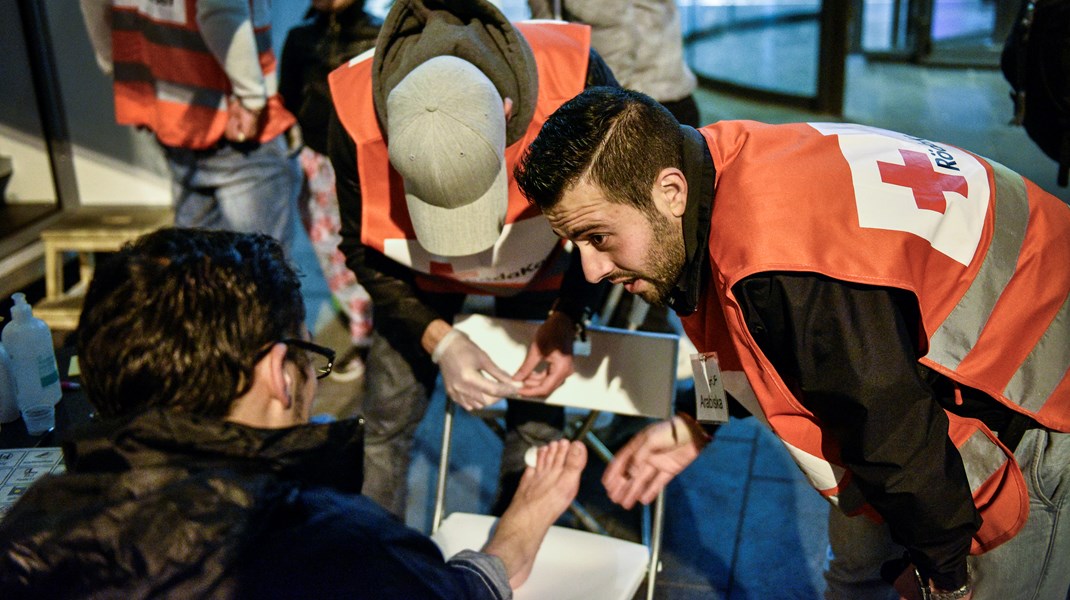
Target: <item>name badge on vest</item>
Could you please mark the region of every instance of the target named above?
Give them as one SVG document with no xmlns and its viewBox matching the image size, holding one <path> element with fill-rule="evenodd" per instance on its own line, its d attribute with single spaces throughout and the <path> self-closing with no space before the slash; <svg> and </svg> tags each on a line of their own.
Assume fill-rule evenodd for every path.
<svg viewBox="0 0 1070 600">
<path fill-rule="evenodd" d="M 728 407 L 716 352 L 690 354 L 695 387 L 696 403 L 696 419 L 701 423 L 728 423 Z"/>
</svg>

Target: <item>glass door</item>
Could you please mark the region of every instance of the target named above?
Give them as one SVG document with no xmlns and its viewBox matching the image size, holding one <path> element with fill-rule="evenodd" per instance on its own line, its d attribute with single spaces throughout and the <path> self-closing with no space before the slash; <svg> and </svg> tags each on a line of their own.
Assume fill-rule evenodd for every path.
<svg viewBox="0 0 1070 600">
<path fill-rule="evenodd" d="M 66 122 L 60 107 L 54 64 L 43 3 L 38 0 L 5 0 L 7 19 L 0 21 L 0 50 L 7 59 L 0 61 L 0 77 L 5 83 L 0 89 L 0 222 L 0 260 L 35 240 L 41 228 L 59 214 L 66 202 L 78 202 L 70 156 L 70 143 L 66 133 Z"/>
<path fill-rule="evenodd" d="M 940 66 L 977 67 L 993 68 L 998 66 L 999 56 L 1020 4 L 1020 0 L 863 0 L 862 5 L 860 44 L 862 50 L 869 58 L 910 61 Z"/>
<path fill-rule="evenodd" d="M 749 96 L 772 100 L 822 112 L 839 113 L 842 105 L 844 63 L 849 5 L 843 1 L 803 0 L 679 0 L 687 59 L 690 65 L 705 85 L 713 89 L 740 92 Z"/>
</svg>

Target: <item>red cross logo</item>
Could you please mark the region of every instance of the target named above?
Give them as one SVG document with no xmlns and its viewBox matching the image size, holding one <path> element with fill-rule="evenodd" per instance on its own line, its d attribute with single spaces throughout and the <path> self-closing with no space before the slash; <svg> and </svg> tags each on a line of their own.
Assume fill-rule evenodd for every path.
<svg viewBox="0 0 1070 600">
<path fill-rule="evenodd" d="M 877 161 L 882 181 L 889 184 L 911 188 L 918 208 L 944 213 L 946 209 L 946 201 L 943 191 L 954 191 L 966 197 L 968 188 L 965 176 L 937 173 L 925 153 L 901 148 L 899 151 L 904 160 L 904 165 Z"/>
</svg>

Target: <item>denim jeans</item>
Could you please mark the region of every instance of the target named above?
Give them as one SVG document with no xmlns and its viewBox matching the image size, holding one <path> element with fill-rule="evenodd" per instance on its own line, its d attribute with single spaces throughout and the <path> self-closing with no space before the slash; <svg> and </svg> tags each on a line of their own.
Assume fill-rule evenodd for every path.
<svg viewBox="0 0 1070 600">
<path fill-rule="evenodd" d="M 404 520 L 407 495 L 407 480 L 414 434 L 428 407 L 438 370 L 416 340 L 398 339 L 380 327 L 386 327 L 376 318 L 366 368 L 365 388 L 362 415 L 366 420 L 363 494 Z M 531 445 L 543 445 L 562 436 L 564 425 L 564 409 L 533 402 L 510 401 L 507 408 L 506 432 L 499 476 L 499 493 L 492 512 L 500 515 L 511 499 L 525 467 L 524 454 Z M 495 311 L 498 316 L 510 318 L 544 318 L 557 292 L 552 294 L 538 293 L 522 293 L 513 297 L 495 299 Z M 451 320 L 460 307 L 463 295 L 427 294 L 423 299 L 434 304 L 436 309 L 446 320 Z"/>
<path fill-rule="evenodd" d="M 1026 432 L 1014 453 L 1025 478 L 1030 500 L 1029 517 L 1023 529 L 1013 538 L 989 552 L 970 558 L 975 586 L 973 600 L 1064 600 L 1070 598 L 1070 573 L 1066 562 L 1070 552 L 1070 462 L 1070 434 L 1034 429 Z M 899 596 L 879 576 L 880 565 L 886 561 L 901 557 L 904 550 L 892 542 L 886 528 L 864 518 L 849 518 L 831 508 L 829 522 L 830 560 L 825 576 L 828 585 L 825 596 L 827 600 L 897 600 Z"/>
<path fill-rule="evenodd" d="M 296 157 L 290 157 L 285 135 L 281 135 L 266 143 L 243 149 L 226 143 L 212 149 L 194 150 L 163 146 L 172 176 L 172 188 L 176 226 L 266 233 L 278 239 L 290 256 L 296 220 L 296 202 L 301 189 L 301 173 Z"/>
</svg>

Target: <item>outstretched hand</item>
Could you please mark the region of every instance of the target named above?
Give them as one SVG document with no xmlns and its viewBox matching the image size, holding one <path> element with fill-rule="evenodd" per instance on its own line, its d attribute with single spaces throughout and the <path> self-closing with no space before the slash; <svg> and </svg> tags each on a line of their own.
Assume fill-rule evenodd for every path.
<svg viewBox="0 0 1070 600">
<path fill-rule="evenodd" d="M 572 350 L 575 329 L 575 325 L 570 318 L 559 312 L 553 312 L 538 328 L 530 345 L 524 361 L 512 378 L 523 385 L 517 394 L 524 397 L 543 398 L 555 391 L 574 370 Z M 538 368 L 545 363 L 545 369 Z"/>
<path fill-rule="evenodd" d="M 523 474 L 516 492 L 483 551 L 499 557 L 505 565 L 511 587 L 517 588 L 528 578 L 540 546 L 548 530 L 567 508 L 578 492 L 580 478 L 587 459 L 586 447 L 579 441 L 558 440 L 538 449 L 535 464 L 527 468 Z"/>
<path fill-rule="evenodd" d="M 706 443 L 705 439 L 696 439 L 681 417 L 677 416 L 672 419 L 652 424 L 638 433 L 621 449 L 617 452 L 603 474 L 602 482 L 610 499 L 626 509 L 632 508 L 638 500 L 642 504 L 650 504 L 669 482 L 695 460 Z"/>
</svg>

